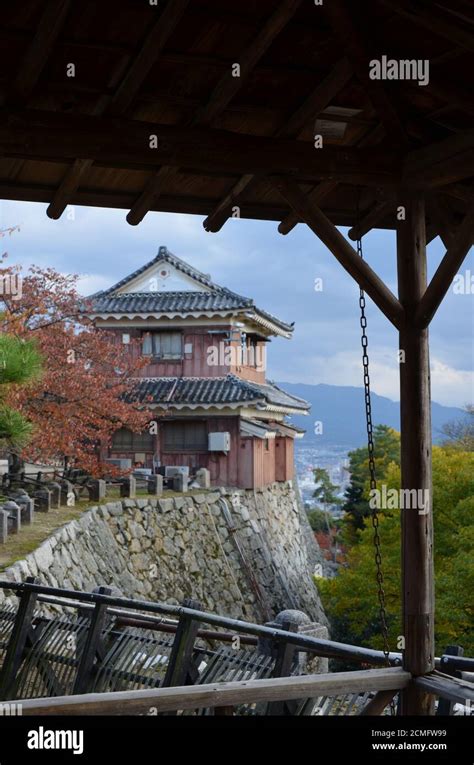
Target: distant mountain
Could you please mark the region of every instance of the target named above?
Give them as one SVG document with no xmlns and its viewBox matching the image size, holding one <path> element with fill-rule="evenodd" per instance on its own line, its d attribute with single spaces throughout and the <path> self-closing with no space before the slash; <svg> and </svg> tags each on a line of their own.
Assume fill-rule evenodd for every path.
<svg viewBox="0 0 474 765">
<path fill-rule="evenodd" d="M 363 445 L 366 437 L 363 387 L 339 386 L 321 384 L 313 385 L 298 383 L 279 382 L 277 384 L 290 393 L 306 400 L 311 404 L 310 416 L 293 416 L 290 421 L 306 430 L 304 442 L 327 446 L 345 446 L 353 448 Z M 400 429 L 399 403 L 382 396 L 372 393 L 373 423 L 388 425 L 398 430 Z M 462 409 L 454 407 L 448 407 L 432 402 L 432 429 L 434 442 L 442 441 L 441 427 L 449 421 L 461 419 L 466 416 Z M 317 420 L 323 422 L 323 435 L 314 435 L 314 424 Z"/>
</svg>

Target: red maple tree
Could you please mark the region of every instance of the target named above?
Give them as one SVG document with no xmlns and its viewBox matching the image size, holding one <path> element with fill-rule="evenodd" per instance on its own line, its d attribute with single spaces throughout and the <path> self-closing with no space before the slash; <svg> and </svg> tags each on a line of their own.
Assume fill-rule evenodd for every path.
<svg viewBox="0 0 474 765">
<path fill-rule="evenodd" d="M 123 399 L 146 359 L 134 358 L 129 346 L 113 343 L 109 332 L 98 330 L 86 316 L 87 302 L 77 292 L 78 276 L 62 274 L 51 268 L 44 269 L 33 266 L 24 274 L 19 266 L 6 266 L 3 261 L 0 268 L 0 279 L 3 284 L 22 284 L 16 294 L 0 294 L 0 326 L 2 331 L 23 338 L 34 339 L 43 359 L 43 374 L 39 381 L 27 386 L 10 386 L 8 403 L 26 416 L 34 426 L 33 436 L 21 455 L 31 460 L 62 461 L 65 457 L 96 476 L 104 471 L 100 461 L 104 445 L 110 443 L 113 432 L 123 426 L 135 432 L 144 431 L 150 415 Z"/>
</svg>

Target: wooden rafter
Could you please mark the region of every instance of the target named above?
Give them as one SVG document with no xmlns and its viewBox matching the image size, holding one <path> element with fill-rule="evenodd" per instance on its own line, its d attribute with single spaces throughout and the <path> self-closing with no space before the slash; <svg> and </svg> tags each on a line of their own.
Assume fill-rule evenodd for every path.
<svg viewBox="0 0 474 765">
<path fill-rule="evenodd" d="M 408 3 L 404 0 L 395 2 L 392 0 L 382 0 L 383 4 L 390 8 L 397 13 L 405 17 L 425 30 L 428 30 L 436 34 L 469 51 L 474 51 L 474 30 L 472 22 L 470 28 L 466 23 L 466 18 L 462 24 L 456 23 L 453 16 L 443 11 L 438 4 L 432 4 L 424 10 L 418 6 L 414 6 L 413 2 Z"/>
<path fill-rule="evenodd" d="M 178 23 L 189 4 L 189 0 L 172 0 L 165 7 L 162 13 L 150 31 L 145 41 L 126 73 L 111 99 L 101 99 L 95 112 L 96 115 L 105 114 L 118 115 L 124 113 L 127 109 Z M 54 219 L 59 218 L 64 211 L 72 195 L 78 187 L 81 181 L 93 165 L 93 160 L 89 158 L 76 159 L 67 172 L 47 209 L 48 216 Z"/>
<path fill-rule="evenodd" d="M 364 13 L 360 5 L 357 9 L 357 19 L 345 0 L 331 0 L 331 2 L 325 3 L 323 7 L 331 25 L 338 37 L 354 67 L 354 72 L 365 89 L 375 109 L 382 122 L 386 133 L 395 145 L 408 145 L 407 137 L 403 122 L 396 108 L 387 94 L 384 84 L 377 80 L 369 79 L 369 62 L 372 57 L 369 53 L 369 45 L 368 36 L 359 17 Z M 367 19 L 363 18 L 368 28 Z"/>
<path fill-rule="evenodd" d="M 248 47 L 243 52 L 239 58 L 240 77 L 233 77 L 230 65 L 213 90 L 206 104 L 198 110 L 191 124 L 196 125 L 210 125 L 217 116 L 223 112 L 246 80 L 257 63 L 266 52 L 277 35 L 282 31 L 301 3 L 301 0 L 286 0 L 280 4 Z M 137 225 L 150 209 L 155 199 L 162 191 L 166 183 L 175 172 L 168 167 L 162 167 L 150 180 L 128 213 L 127 220 L 131 225 Z"/>
<path fill-rule="evenodd" d="M 31 110 L 0 110 L 0 151 L 7 156 L 39 159 L 55 162 L 74 159 L 75 155 L 112 163 L 116 167 L 128 167 L 131 163 L 149 170 L 155 164 L 208 170 L 210 166 L 217 172 L 265 174 L 273 172 L 283 175 L 288 173 L 302 179 L 315 180 L 329 178 L 350 183 L 361 183 L 378 186 L 399 184 L 400 154 L 376 147 L 363 148 L 327 146 L 322 150 L 315 149 L 312 143 L 295 140 L 260 137 L 209 128 L 191 127 L 179 127 L 126 119 L 53 113 L 35 109 Z"/>
<path fill-rule="evenodd" d="M 283 178 L 272 179 L 275 186 L 300 218 L 306 223 L 328 248 L 345 269 L 367 293 L 380 309 L 396 327 L 400 326 L 403 318 L 403 308 L 395 296 L 367 263 L 360 258 L 344 237 L 318 207 L 306 197 L 296 183 Z"/>
<path fill-rule="evenodd" d="M 275 137 L 287 137 L 298 136 L 310 119 L 315 119 L 328 105 L 347 83 L 351 77 L 351 72 L 348 60 L 343 57 L 304 102 L 292 115 L 275 133 Z M 219 231 L 229 216 L 230 209 L 237 201 L 240 196 L 256 178 L 251 175 L 246 175 L 241 177 L 228 193 L 216 206 L 203 223 L 205 230 L 215 232 Z"/>
<path fill-rule="evenodd" d="M 393 210 L 394 204 L 394 200 L 382 199 L 374 204 L 366 214 L 360 219 L 359 224 L 351 228 L 348 233 L 349 238 L 354 241 L 363 236 L 373 228 Z"/>
<path fill-rule="evenodd" d="M 467 212 L 464 220 L 457 230 L 451 245 L 448 249 L 423 296 L 418 307 L 415 318 L 417 325 L 427 327 L 432 319 L 446 294 L 455 276 L 474 242 L 474 203 Z"/>
<path fill-rule="evenodd" d="M 11 100 L 15 103 L 25 104 L 33 91 L 48 59 L 53 46 L 63 26 L 71 4 L 71 0 L 49 0 L 24 58 L 19 68 L 11 87 Z"/>
</svg>

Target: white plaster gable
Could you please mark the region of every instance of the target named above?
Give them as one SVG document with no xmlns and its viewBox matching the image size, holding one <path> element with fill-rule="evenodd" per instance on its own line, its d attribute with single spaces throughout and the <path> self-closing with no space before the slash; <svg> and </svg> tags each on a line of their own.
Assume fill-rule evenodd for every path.
<svg viewBox="0 0 474 765">
<path fill-rule="evenodd" d="M 151 265 L 149 269 L 144 272 L 131 281 L 119 288 L 115 294 L 132 293 L 193 291 L 194 292 L 212 292 L 210 288 L 177 269 L 171 264 L 165 261 L 161 261 Z"/>
</svg>

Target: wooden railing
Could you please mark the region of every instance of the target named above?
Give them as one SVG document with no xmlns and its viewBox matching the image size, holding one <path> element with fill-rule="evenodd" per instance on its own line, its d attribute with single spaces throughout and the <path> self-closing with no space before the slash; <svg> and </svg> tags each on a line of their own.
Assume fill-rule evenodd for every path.
<svg viewBox="0 0 474 765">
<path fill-rule="evenodd" d="M 32 581 L 17 583 L 0 581 L 0 588 L 14 591 L 20 598 L 19 608 L 12 618 L 12 626 L 0 674 L 0 695 L 3 700 L 19 702 L 15 697 L 15 679 L 23 657 L 34 643 L 35 604 L 39 602 L 76 609 L 90 614 L 90 626 L 84 637 L 83 649 L 71 666 L 76 673 L 71 695 L 61 695 L 61 689 L 54 697 L 21 699 L 23 714 L 53 715 L 87 715 L 156 714 L 206 709 L 214 710 L 215 714 L 232 714 L 235 707 L 242 705 L 266 704 L 268 709 L 279 709 L 279 703 L 353 695 L 358 697 L 357 714 L 380 714 L 399 691 L 415 686 L 447 702 L 438 705 L 438 713 L 449 714 L 455 702 L 474 708 L 474 684 L 465 677 L 474 670 L 474 660 L 451 652 L 436 660 L 436 665 L 452 675 L 436 671 L 428 675 L 414 678 L 401 668 L 402 654 L 390 654 L 388 668 L 383 652 L 312 637 L 304 634 L 229 618 L 201 611 L 196 603 L 188 601 L 184 606 L 148 602 L 113 596 L 104 588 L 97 592 L 81 592 L 44 586 Z M 207 640 L 219 642 L 223 635 L 216 627 L 226 629 L 225 639 L 240 634 L 250 645 L 257 638 L 270 640 L 282 658 L 291 656 L 291 649 L 315 655 L 382 667 L 377 669 L 301 676 L 290 675 L 290 665 L 278 676 L 253 679 L 250 672 L 248 679 L 237 682 L 209 682 L 204 678 L 200 685 L 190 685 L 190 671 L 198 633 Z M 165 676 L 160 685 L 143 690 L 110 691 L 86 693 L 96 655 L 100 652 L 101 631 L 106 617 L 114 615 L 137 626 L 176 633 L 167 659 Z M 215 630 L 201 630 L 201 624 L 211 625 Z M 175 621 L 163 619 L 163 615 L 178 617 Z"/>
</svg>

